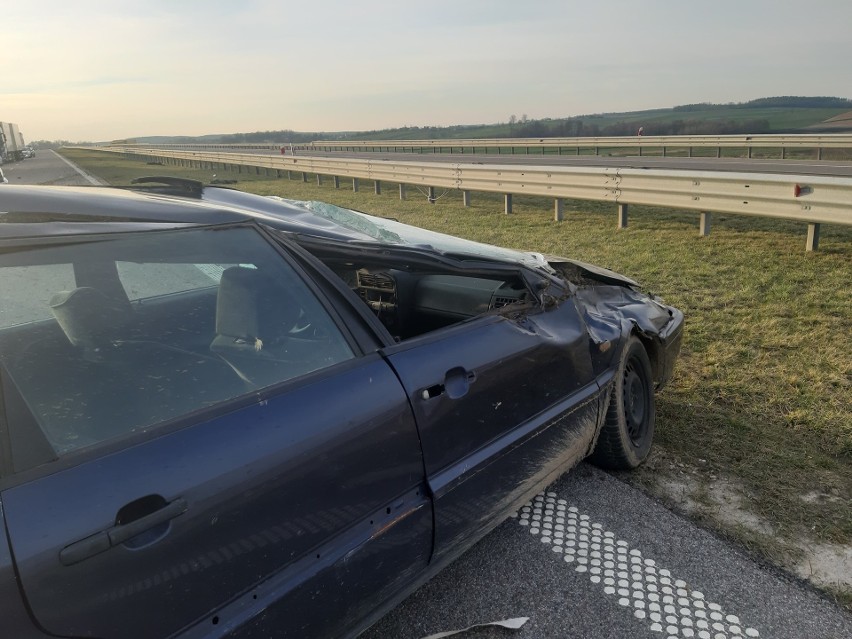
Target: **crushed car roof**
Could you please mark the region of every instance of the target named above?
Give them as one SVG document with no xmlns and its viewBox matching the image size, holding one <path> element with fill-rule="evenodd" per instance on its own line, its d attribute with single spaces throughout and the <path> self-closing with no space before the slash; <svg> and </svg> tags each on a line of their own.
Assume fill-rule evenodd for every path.
<svg viewBox="0 0 852 639">
<path fill-rule="evenodd" d="M 449 257 L 518 264 L 552 273 L 554 262 L 569 262 L 595 278 L 617 284 L 635 286 L 636 282 L 612 271 L 574 260 L 493 246 L 404 224 L 392 219 L 379 217 L 321 202 L 288 200 L 273 196 L 262 196 L 181 178 L 165 177 L 137 178 L 138 185 L 130 188 L 87 186 L 82 187 L 5 185 L 0 190 L 0 239 L 25 238 L 91 233 L 121 232 L 256 221 L 280 231 L 342 242 L 403 247 L 430 252 Z"/>
<path fill-rule="evenodd" d="M 60 235 L 93 231 L 96 224 L 98 232 L 114 232 L 179 225 L 209 225 L 255 220 L 281 231 L 339 241 L 387 244 L 427 250 L 446 255 L 464 256 L 525 264 L 531 267 L 546 267 L 546 261 L 541 255 L 492 246 L 418 228 L 389 219 L 377 217 L 322 202 L 304 202 L 261 196 L 228 188 L 209 186 L 189 180 L 162 178 L 159 186 L 135 187 L 131 189 L 109 187 L 5 186 L 0 195 L 0 238 Z M 144 182 L 149 185 L 154 179 L 146 178 Z"/>
</svg>

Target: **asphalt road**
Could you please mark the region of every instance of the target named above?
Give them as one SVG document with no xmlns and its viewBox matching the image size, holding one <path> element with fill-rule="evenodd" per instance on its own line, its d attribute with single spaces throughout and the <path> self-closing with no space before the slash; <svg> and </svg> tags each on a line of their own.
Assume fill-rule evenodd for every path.
<svg viewBox="0 0 852 639">
<path fill-rule="evenodd" d="M 539 499 L 507 521 L 363 635 L 364 639 L 415 639 L 434 633 L 507 618 L 529 617 L 527 624 L 517 631 L 490 628 L 466 632 L 465 638 L 573 639 L 664 638 L 735 639 L 753 637 L 784 639 L 839 639 L 852 637 L 852 616 L 792 578 L 765 567 L 723 541 L 668 510 L 627 484 L 585 463 L 552 485 Z"/>
<path fill-rule="evenodd" d="M 35 184 L 72 186 L 87 185 L 98 183 L 92 176 L 88 176 L 82 172 L 56 153 L 48 150 L 38 150 L 36 157 L 17 162 L 2 164 L 3 171 L 10 184 Z"/>
<path fill-rule="evenodd" d="M 508 618 L 529 617 L 529 621 L 519 630 L 480 628 L 462 635 L 468 639 L 572 639 L 661 638 L 736 639 L 757 637 L 783 639 L 847 639 L 852 636 L 852 616 L 800 581 L 760 564 L 741 551 L 667 509 L 629 485 L 585 463 L 562 478 L 362 635 L 366 639 L 418 639 L 430 634 Z M 2 166 L 11 183 L 85 185 L 91 181 L 53 153 L 42 150 L 36 158 Z"/>
</svg>

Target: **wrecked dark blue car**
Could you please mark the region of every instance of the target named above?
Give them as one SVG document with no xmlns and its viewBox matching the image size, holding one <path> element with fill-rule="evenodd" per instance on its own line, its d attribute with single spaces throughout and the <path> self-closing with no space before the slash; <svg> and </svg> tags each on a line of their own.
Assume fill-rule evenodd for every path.
<svg viewBox="0 0 852 639">
<path fill-rule="evenodd" d="M 0 539 L 0 624 L 8 637 L 323 637 L 356 635 L 554 479 L 586 457 L 607 468 L 633 468 L 647 456 L 654 431 L 654 391 L 671 377 L 682 334 L 683 315 L 616 273 L 573 261 L 482 245 L 324 204 L 285 201 L 182 180 L 159 179 L 132 189 L 6 186 L 0 191 L 0 496 L 5 539 Z"/>
</svg>

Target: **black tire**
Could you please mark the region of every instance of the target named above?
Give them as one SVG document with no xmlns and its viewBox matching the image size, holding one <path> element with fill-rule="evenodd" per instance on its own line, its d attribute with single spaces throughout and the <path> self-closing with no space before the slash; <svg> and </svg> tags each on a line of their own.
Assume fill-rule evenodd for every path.
<svg viewBox="0 0 852 639">
<path fill-rule="evenodd" d="M 612 391 L 605 421 L 595 448 L 590 457 L 590 461 L 604 469 L 625 470 L 635 468 L 645 460 L 651 449 L 655 424 L 655 404 L 653 380 L 650 361 L 644 346 L 638 338 L 631 336 L 621 356 Z"/>
</svg>

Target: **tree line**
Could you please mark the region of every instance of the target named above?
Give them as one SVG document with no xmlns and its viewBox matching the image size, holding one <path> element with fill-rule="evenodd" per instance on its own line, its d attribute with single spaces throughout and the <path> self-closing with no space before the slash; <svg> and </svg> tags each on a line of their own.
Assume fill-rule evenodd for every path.
<svg viewBox="0 0 852 639">
<path fill-rule="evenodd" d="M 639 125 L 634 122 L 619 121 L 603 125 L 577 118 L 564 121 L 532 121 L 512 128 L 497 137 L 516 137 L 520 138 L 539 137 L 604 137 L 637 135 Z M 767 119 L 729 120 L 678 119 L 668 122 L 652 122 L 642 125 L 644 135 L 723 135 L 768 133 L 771 125 Z"/>
</svg>

